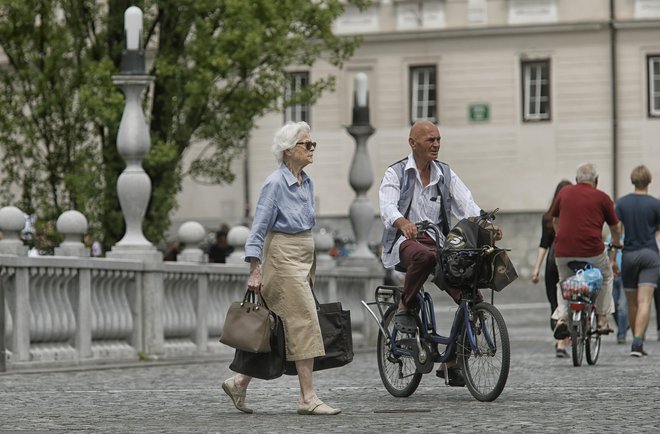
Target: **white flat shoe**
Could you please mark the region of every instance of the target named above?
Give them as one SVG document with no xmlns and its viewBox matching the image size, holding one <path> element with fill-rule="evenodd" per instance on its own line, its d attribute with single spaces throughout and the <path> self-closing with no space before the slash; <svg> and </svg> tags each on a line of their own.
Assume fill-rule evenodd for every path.
<svg viewBox="0 0 660 434">
<path fill-rule="evenodd" d="M 245 405 L 246 391 L 240 391 L 236 386 L 233 377 L 228 379 L 223 382 L 222 387 L 223 391 L 231 398 L 233 403 L 237 409 L 245 413 L 252 414 L 253 410 Z"/>
<path fill-rule="evenodd" d="M 300 402 L 299 403 L 298 409 L 297 413 L 301 415 L 338 415 L 341 411 L 340 409 L 336 409 L 329 406 L 322 401 L 317 397 L 308 403 Z"/>
</svg>

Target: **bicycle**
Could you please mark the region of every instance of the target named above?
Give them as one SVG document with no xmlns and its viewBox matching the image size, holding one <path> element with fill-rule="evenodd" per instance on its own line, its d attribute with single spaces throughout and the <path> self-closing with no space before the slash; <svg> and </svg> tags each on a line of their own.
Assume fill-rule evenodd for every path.
<svg viewBox="0 0 660 434">
<path fill-rule="evenodd" d="M 590 286 L 585 283 L 570 285 L 571 278 L 566 279 L 562 284 L 562 296 L 568 301 L 569 309 L 568 323 L 571 336 L 572 361 L 574 366 L 578 367 L 582 365 L 582 361 L 585 354 L 589 365 L 595 365 L 599 357 L 601 345 L 601 334 L 598 330 L 598 321 L 594 301 L 602 285 L 602 275 L 601 283 Z M 572 261 L 567 264 L 576 274 L 592 267 L 591 263 L 584 261 Z"/>
<path fill-rule="evenodd" d="M 507 327 L 501 314 L 495 306 L 480 299 L 477 292 L 480 273 L 476 272 L 470 284 L 460 287 L 462 296 L 448 336 L 438 334 L 432 296 L 422 288 L 418 294 L 419 308 L 417 319 L 417 333 L 407 334 L 398 332 L 393 320 L 403 290 L 402 286 L 381 285 L 376 288 L 373 302 L 361 301 L 363 306 L 370 312 L 379 327 L 377 347 L 379 375 L 387 391 L 395 397 L 408 397 L 417 389 L 423 375 L 431 372 L 436 362 L 443 363 L 445 384 L 451 384 L 446 362 L 456 359 L 465 379 L 465 384 L 473 397 L 480 401 L 493 401 L 501 394 L 507 381 L 510 364 L 510 345 Z M 486 259 L 494 252 L 503 250 L 489 245 L 478 248 L 451 250 L 476 265 L 476 270 L 482 270 Z M 426 221 L 417 223 L 419 233 L 428 230 L 435 232 L 436 240 L 440 239 L 440 230 L 437 225 Z M 437 257 L 440 262 L 441 246 L 436 242 Z M 481 217 L 492 220 L 496 211 Z M 374 305 L 378 307 L 378 315 L 370 308 Z M 444 346 L 444 351 L 439 351 L 439 346 Z"/>
</svg>

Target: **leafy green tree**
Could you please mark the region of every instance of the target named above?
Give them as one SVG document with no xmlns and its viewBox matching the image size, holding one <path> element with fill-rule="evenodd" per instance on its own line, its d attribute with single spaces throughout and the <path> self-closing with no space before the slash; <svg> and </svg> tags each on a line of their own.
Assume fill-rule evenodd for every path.
<svg viewBox="0 0 660 434">
<path fill-rule="evenodd" d="M 0 0 L 0 45 L 7 61 L 0 71 L 0 150 L 3 154 L 2 199 L 47 222 L 53 222 L 65 209 L 78 209 L 87 216 L 94 233 L 109 247 L 124 234 L 123 220 L 116 193 L 116 180 L 125 166 L 116 149 L 116 135 L 125 100 L 112 81 L 112 76 L 118 74 L 124 42 L 123 13 L 133 3 L 145 12 L 143 41 L 154 83 L 145 94 L 145 109 L 150 125 L 152 147 L 143 164 L 152 181 L 152 194 L 144 224 L 145 236 L 156 243 L 165 236 L 183 177 L 187 175 L 200 182 L 218 184 L 234 181 L 230 163 L 242 151 L 257 118 L 294 103 L 313 103 L 323 92 L 334 88 L 334 76 L 320 77 L 300 93 L 285 97 L 284 91 L 290 65 L 310 66 L 321 59 L 339 67 L 351 56 L 359 40 L 334 36 L 331 25 L 349 3 L 364 8 L 369 0 L 157 0 L 100 2 L 93 0 Z M 204 142 L 206 150 L 183 172 L 182 159 L 192 142 Z"/>
</svg>

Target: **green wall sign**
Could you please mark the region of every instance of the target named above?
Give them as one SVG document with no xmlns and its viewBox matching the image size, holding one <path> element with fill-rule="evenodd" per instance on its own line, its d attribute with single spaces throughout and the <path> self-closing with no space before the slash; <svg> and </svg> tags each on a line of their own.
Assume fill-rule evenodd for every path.
<svg viewBox="0 0 660 434">
<path fill-rule="evenodd" d="M 469 122 L 485 122 L 489 121 L 490 111 L 489 104 L 485 103 L 475 103 L 469 105 L 468 109 L 469 113 Z"/>
</svg>

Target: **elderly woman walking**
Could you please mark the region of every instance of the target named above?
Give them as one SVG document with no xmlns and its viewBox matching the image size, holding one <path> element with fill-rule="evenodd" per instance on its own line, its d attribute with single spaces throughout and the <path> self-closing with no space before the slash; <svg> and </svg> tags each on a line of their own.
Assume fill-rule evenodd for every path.
<svg viewBox="0 0 660 434">
<path fill-rule="evenodd" d="M 311 289 L 314 280 L 315 266 L 314 244 L 311 230 L 315 224 L 313 180 L 302 169 L 313 161 L 316 143 L 311 140 L 309 124 L 303 122 L 293 123 L 289 122 L 276 132 L 273 142 L 272 151 L 280 165 L 266 180 L 261 189 L 250 234 L 245 245 L 245 260 L 251 264 L 247 287 L 251 291 L 261 293 L 269 308 L 283 320 L 286 343 L 286 359 L 295 362 L 300 386 L 300 399 L 298 403 L 298 414 L 313 415 L 334 415 L 340 413 L 339 409 L 332 408 L 317 397 L 313 385 L 313 364 L 314 358 L 325 354 L 315 303 Z M 238 410 L 248 413 L 254 412 L 245 405 L 246 390 L 252 377 L 237 373 L 221 385 Z"/>
</svg>

